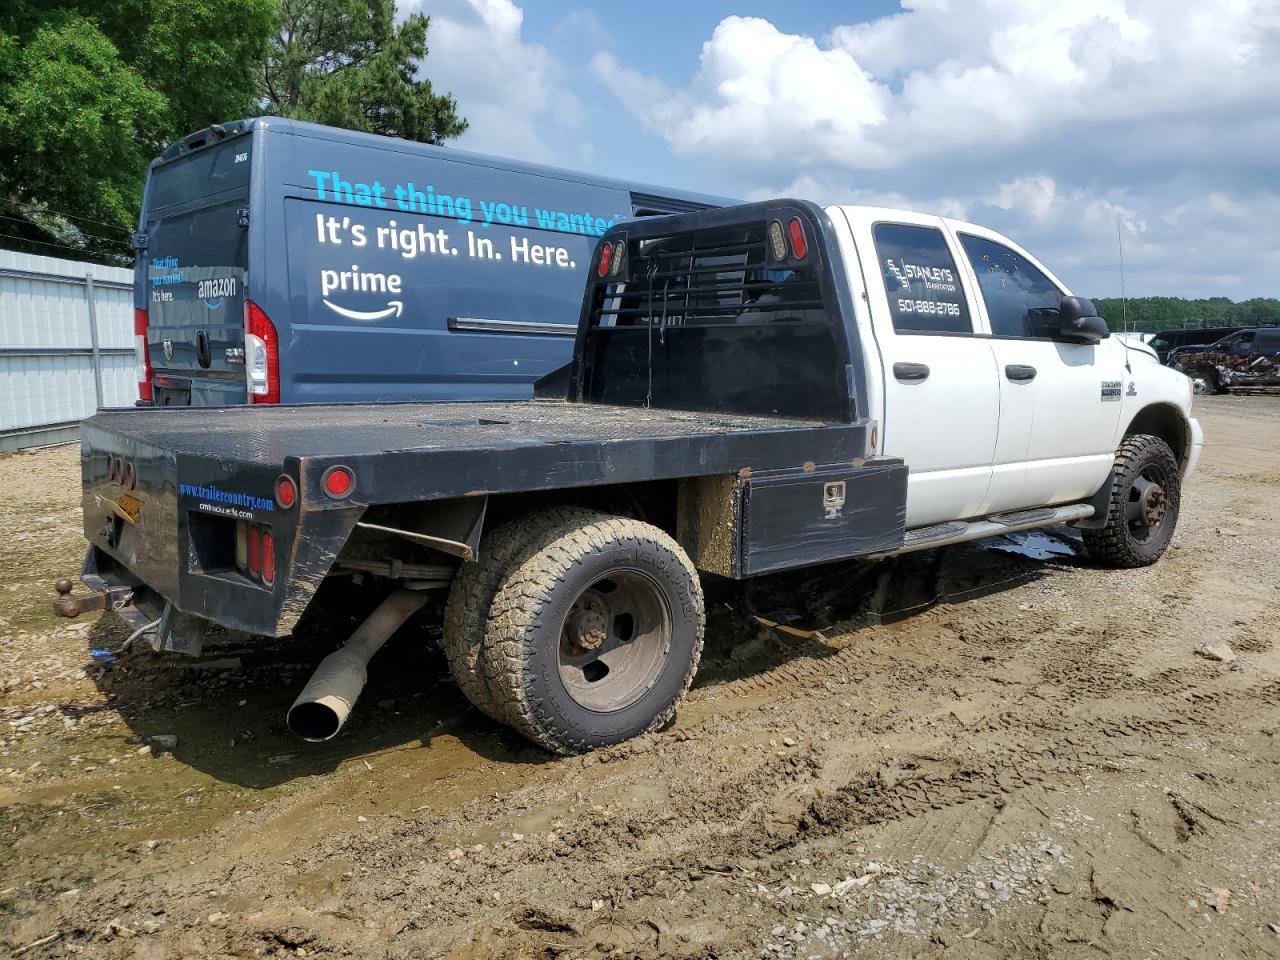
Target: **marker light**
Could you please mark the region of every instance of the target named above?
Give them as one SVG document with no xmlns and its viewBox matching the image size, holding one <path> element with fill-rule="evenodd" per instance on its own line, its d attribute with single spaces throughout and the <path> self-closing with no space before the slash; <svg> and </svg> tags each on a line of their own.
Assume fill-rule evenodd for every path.
<svg viewBox="0 0 1280 960">
<path fill-rule="evenodd" d="M 280 476 L 276 482 L 275 489 L 275 497 L 278 503 L 282 508 L 289 509 L 297 502 L 297 488 L 295 482 L 289 476 Z"/>
<path fill-rule="evenodd" d="M 792 251 L 796 259 L 804 259 L 807 251 L 805 234 L 801 222 L 798 218 L 792 218 L 789 223 L 789 230 L 791 246 Z"/>
<path fill-rule="evenodd" d="M 613 245 L 606 241 L 601 248 L 600 257 L 597 269 L 597 273 L 600 278 L 604 278 L 608 273 L 610 262 L 612 257 Z"/>
<path fill-rule="evenodd" d="M 331 467 L 322 475 L 321 484 L 326 494 L 335 499 L 341 499 L 347 497 L 353 491 L 355 484 L 355 476 L 349 468 L 340 465 Z"/>
<path fill-rule="evenodd" d="M 777 219 L 770 222 L 768 230 L 770 242 L 774 259 L 780 261 L 787 259 L 787 248 L 785 235 L 782 223 Z"/>
</svg>

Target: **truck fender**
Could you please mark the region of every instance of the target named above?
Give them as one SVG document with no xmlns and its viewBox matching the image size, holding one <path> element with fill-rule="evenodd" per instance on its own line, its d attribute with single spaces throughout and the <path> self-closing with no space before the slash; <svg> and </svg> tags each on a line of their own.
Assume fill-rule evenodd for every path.
<svg viewBox="0 0 1280 960">
<path fill-rule="evenodd" d="M 1139 434 L 1155 436 L 1165 441 L 1171 448 L 1184 474 L 1192 446 L 1191 424 L 1179 408 L 1169 403 L 1153 403 L 1140 410 L 1133 418 L 1123 432 L 1120 442 L 1124 443 L 1124 438 Z M 1105 526 L 1114 474 L 1109 471 L 1103 483 L 1086 502 L 1095 508 L 1092 517 L 1074 522 L 1073 526 L 1083 529 L 1100 529 Z"/>
</svg>

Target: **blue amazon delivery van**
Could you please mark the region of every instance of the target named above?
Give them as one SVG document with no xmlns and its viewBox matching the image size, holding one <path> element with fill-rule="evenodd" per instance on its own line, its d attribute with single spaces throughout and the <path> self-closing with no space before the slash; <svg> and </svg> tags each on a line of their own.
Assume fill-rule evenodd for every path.
<svg viewBox="0 0 1280 960">
<path fill-rule="evenodd" d="M 213 126 L 174 143 L 151 165 L 136 237 L 135 325 L 140 400 L 163 406 L 522 398 L 531 395 L 531 382 L 569 360 L 590 254 L 598 237 L 621 218 L 688 212 L 734 201 L 640 185 L 423 144 L 276 118 L 260 118 Z"/>
</svg>

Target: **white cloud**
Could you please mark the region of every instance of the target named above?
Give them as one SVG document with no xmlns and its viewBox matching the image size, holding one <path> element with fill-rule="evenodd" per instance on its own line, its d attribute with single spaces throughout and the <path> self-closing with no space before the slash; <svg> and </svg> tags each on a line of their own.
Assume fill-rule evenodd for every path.
<svg viewBox="0 0 1280 960">
<path fill-rule="evenodd" d="M 401 13 L 424 12 L 431 17 L 424 74 L 438 91 L 449 91 L 458 99 L 460 111 L 471 124 L 456 145 L 476 151 L 533 160 L 557 161 L 558 153 L 546 133 L 574 126 L 582 113 L 580 102 L 568 87 L 561 65 L 544 45 L 525 39 L 522 8 L 510 0 L 444 0 L 440 2 L 419 0 L 401 5 Z"/>
<path fill-rule="evenodd" d="M 683 83 L 663 82 L 602 53 L 592 69 L 637 119 L 679 153 L 703 158 L 761 187 L 750 192 L 761 197 L 772 187 L 830 202 L 869 202 L 967 214 L 1052 251 L 1078 269 L 1084 284 L 1112 284 L 1117 214 L 1126 235 L 1126 257 L 1162 291 L 1206 282 L 1234 287 L 1230 292 L 1274 293 L 1274 258 L 1261 270 L 1280 239 L 1280 228 L 1262 214 L 1280 207 L 1274 157 L 1280 130 L 1280 3 L 1275 0 L 1076 0 L 1068 5 L 1057 0 L 904 0 L 902 13 L 836 28 L 823 38 L 785 33 L 766 20 L 727 16 L 704 44 L 696 71 Z"/>
<path fill-rule="evenodd" d="M 686 88 L 673 89 L 602 54 L 595 61 L 596 74 L 648 125 L 680 152 L 733 154 L 747 149 L 760 162 L 834 163 L 854 169 L 879 168 L 946 151 L 982 152 L 1043 147 L 1046 138 L 1062 137 L 1076 125 L 1095 128 L 1108 123 L 1153 124 L 1197 118 L 1212 125 L 1226 108 L 1257 105 L 1259 93 L 1280 83 L 1280 21 L 1275 0 L 1240 0 L 1218 4 L 1098 0 L 990 0 L 955 11 L 943 0 L 919 0 L 906 12 L 859 25 L 838 27 L 823 41 L 782 32 L 765 19 L 725 17 L 702 48 L 700 66 Z M 803 158 L 791 136 L 805 135 Z"/>
</svg>

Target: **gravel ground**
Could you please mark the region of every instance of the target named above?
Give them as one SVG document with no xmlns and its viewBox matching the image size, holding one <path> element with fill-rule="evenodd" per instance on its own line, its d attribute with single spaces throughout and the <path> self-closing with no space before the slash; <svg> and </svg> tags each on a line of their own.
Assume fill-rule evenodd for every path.
<svg viewBox="0 0 1280 960">
<path fill-rule="evenodd" d="M 68 624 L 48 614 L 52 580 L 78 569 L 80 554 L 77 452 L 68 447 L 0 458 L 0 836 L 0 950 L 25 957 L 311 956 L 406 957 L 1280 957 L 1280 596 L 1280 399 L 1260 396 L 1198 399 L 1208 444 L 1171 553 L 1152 569 L 1116 572 L 1091 567 L 1071 532 L 988 541 L 869 567 L 843 565 L 759 580 L 746 589 L 713 585 L 705 666 L 671 728 L 583 758 L 552 759 L 469 709 L 448 681 L 430 621 L 405 629 L 374 662 L 370 686 L 343 736 L 319 747 L 290 739 L 283 713 L 313 666 L 354 617 L 313 618 L 291 643 L 245 645 L 230 638 L 196 662 L 119 649 L 127 631 L 111 617 Z M 1224 643 L 1232 660 L 1204 657 L 1202 647 Z"/>
</svg>

